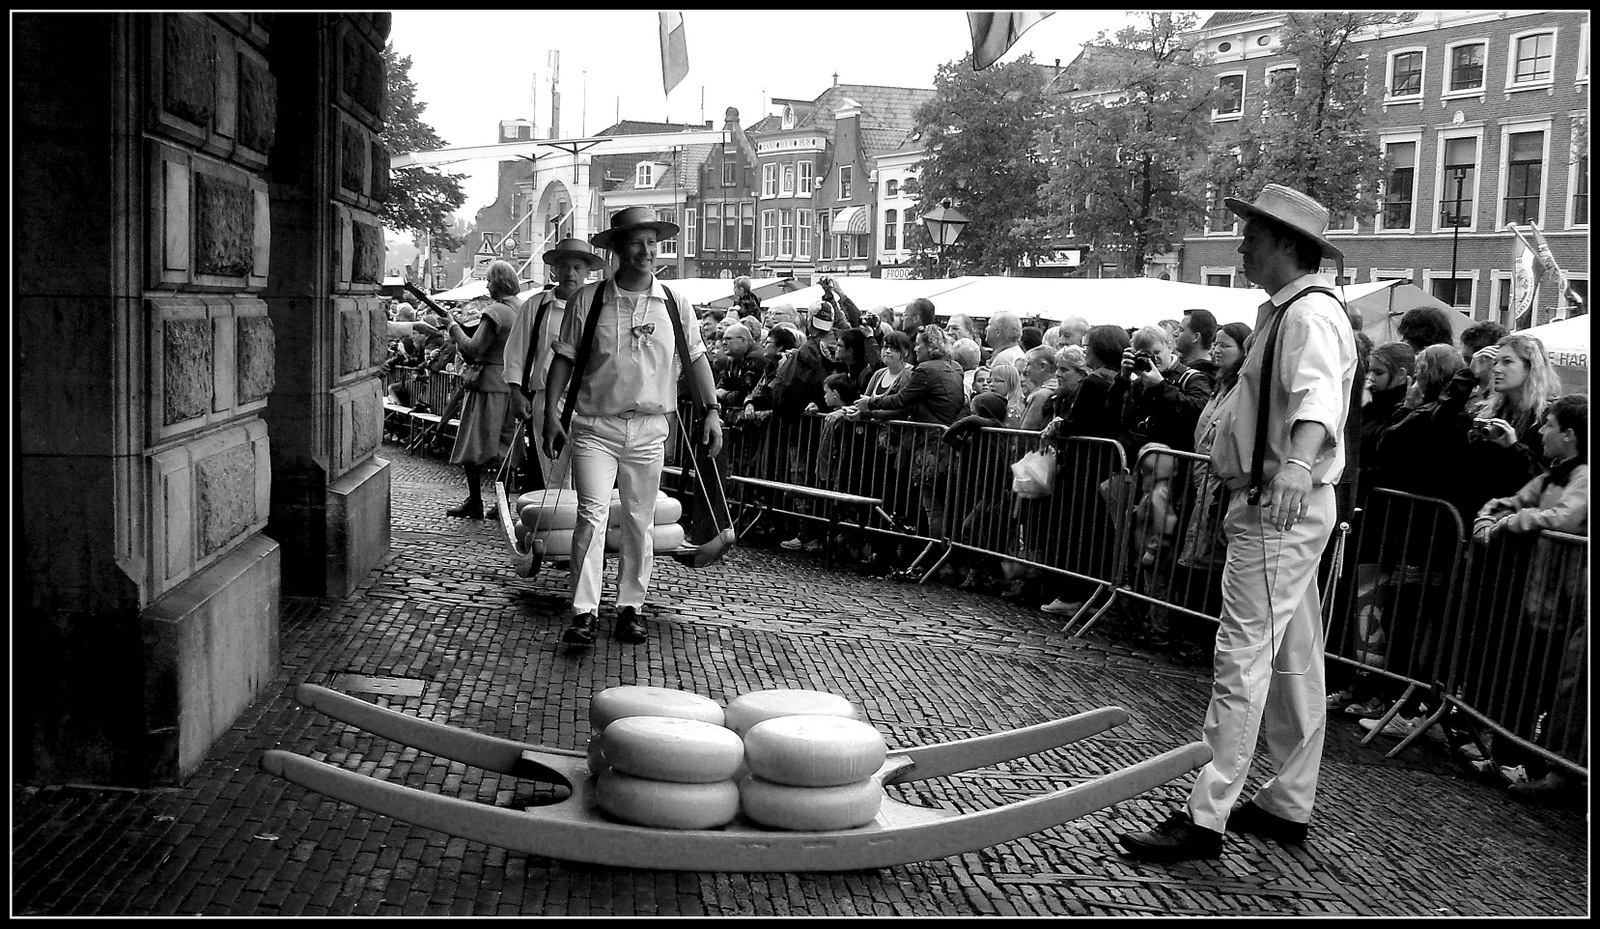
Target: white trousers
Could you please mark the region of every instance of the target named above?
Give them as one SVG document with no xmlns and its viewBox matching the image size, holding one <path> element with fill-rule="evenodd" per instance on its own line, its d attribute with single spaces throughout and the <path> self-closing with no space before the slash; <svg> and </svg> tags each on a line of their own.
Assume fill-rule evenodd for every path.
<svg viewBox="0 0 1600 929">
<path fill-rule="evenodd" d="M 566 446 L 557 459 L 545 457 L 540 439 L 548 391 L 541 389 L 533 392 L 529 403 L 526 432 L 533 455 L 542 476 L 544 487 L 548 489 L 570 489 L 574 486 L 571 471 L 571 442 Z"/>
<path fill-rule="evenodd" d="M 1215 647 L 1213 691 L 1204 722 L 1203 738 L 1214 757 L 1201 770 L 1187 802 L 1191 818 L 1199 826 L 1221 832 L 1245 785 L 1260 735 L 1277 770 L 1252 799 L 1262 808 L 1284 819 L 1308 823 L 1315 797 L 1326 728 L 1324 645 L 1317 576 L 1320 559 L 1337 519 L 1335 495 L 1331 484 L 1312 488 L 1305 517 L 1282 533 L 1263 519 L 1263 508 L 1248 505 L 1246 490 L 1233 493 L 1226 517 L 1227 555 L 1222 577 L 1222 611 Z"/>
<path fill-rule="evenodd" d="M 619 492 L 621 512 L 617 607 L 643 608 L 653 565 L 653 548 L 651 532 L 669 428 L 666 414 L 636 414 L 627 417 L 574 415 L 570 437 L 573 476 L 578 498 L 578 516 L 572 543 L 573 615 L 598 610 L 604 565 L 605 537 L 613 487 Z"/>
</svg>

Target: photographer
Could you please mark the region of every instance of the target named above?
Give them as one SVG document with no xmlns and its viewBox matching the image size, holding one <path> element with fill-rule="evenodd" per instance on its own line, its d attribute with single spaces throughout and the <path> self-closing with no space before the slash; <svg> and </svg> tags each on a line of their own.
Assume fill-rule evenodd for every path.
<svg viewBox="0 0 1600 929">
<path fill-rule="evenodd" d="M 1208 375 L 1179 361 L 1172 348 L 1170 337 L 1160 326 L 1146 326 L 1134 334 L 1130 347 L 1123 352 L 1119 377 L 1112 389 L 1112 400 L 1121 402 L 1123 431 L 1119 436 L 1132 463 L 1141 449 L 1147 442 L 1159 442 L 1178 450 L 1193 451 L 1194 427 L 1201 411 L 1212 394 L 1212 380 Z"/>
</svg>

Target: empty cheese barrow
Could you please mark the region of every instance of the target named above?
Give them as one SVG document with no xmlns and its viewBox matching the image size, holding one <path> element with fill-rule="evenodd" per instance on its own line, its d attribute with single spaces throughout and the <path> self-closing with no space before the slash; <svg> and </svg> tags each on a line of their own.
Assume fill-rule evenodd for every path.
<svg viewBox="0 0 1600 929">
<path fill-rule="evenodd" d="M 987 810 L 964 813 L 907 804 L 886 796 L 873 823 L 853 829 L 827 832 L 795 832 L 766 829 L 740 816 L 723 829 L 673 830 L 632 825 L 608 818 L 599 808 L 584 752 L 545 748 L 418 719 L 307 682 L 296 689 L 297 700 L 329 716 L 389 740 L 448 759 L 503 774 L 566 787 L 571 795 L 549 806 L 510 809 L 395 785 L 282 750 L 268 750 L 261 759 L 263 769 L 308 789 L 361 808 L 455 836 L 533 855 L 626 868 L 720 872 L 821 872 L 878 868 L 963 854 L 1042 831 L 1147 792 L 1202 766 L 1212 757 L 1208 746 L 1196 741 L 1087 782 Z M 874 777 L 882 787 L 939 777 L 1069 745 L 1125 722 L 1130 715 L 1119 707 L 1104 707 L 1061 719 L 958 741 L 892 750 Z"/>
</svg>

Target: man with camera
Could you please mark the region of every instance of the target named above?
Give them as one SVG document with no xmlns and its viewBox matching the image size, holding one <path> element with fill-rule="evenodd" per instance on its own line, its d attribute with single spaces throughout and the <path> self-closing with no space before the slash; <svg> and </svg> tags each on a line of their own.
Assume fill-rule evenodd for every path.
<svg viewBox="0 0 1600 929">
<path fill-rule="evenodd" d="M 1120 436 L 1131 464 L 1145 444 L 1154 441 L 1184 451 L 1193 451 L 1193 431 L 1199 415 L 1212 393 L 1212 380 L 1207 374 L 1180 361 L 1172 349 L 1169 335 L 1160 326 L 1147 326 L 1135 333 L 1130 347 L 1123 352 L 1119 381 L 1112 391 L 1122 403 L 1124 433 Z"/>
</svg>

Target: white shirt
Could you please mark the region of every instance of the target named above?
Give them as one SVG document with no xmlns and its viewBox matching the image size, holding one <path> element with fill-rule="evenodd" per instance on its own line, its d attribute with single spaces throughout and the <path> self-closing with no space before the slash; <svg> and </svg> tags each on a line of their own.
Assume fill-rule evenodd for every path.
<svg viewBox="0 0 1600 929">
<path fill-rule="evenodd" d="M 604 288 L 603 303 L 586 372 L 573 371 L 572 377 L 583 379 L 574 412 L 586 415 L 616 415 L 632 412 L 651 414 L 669 413 L 677 409 L 678 360 L 673 329 L 667 310 L 665 287 L 653 277 L 648 291 L 634 292 L 619 289 L 611 279 L 585 285 L 572 297 L 552 352 L 574 363 L 597 288 Z M 688 348 L 690 364 L 706 354 L 693 304 L 674 293 Z"/>
</svg>

